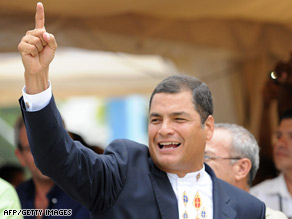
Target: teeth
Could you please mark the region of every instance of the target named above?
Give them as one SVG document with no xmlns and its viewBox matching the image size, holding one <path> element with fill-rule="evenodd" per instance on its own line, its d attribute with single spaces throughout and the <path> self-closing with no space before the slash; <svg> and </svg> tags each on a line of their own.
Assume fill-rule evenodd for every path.
<svg viewBox="0 0 292 219">
<path fill-rule="evenodd" d="M 179 143 L 175 142 L 164 142 L 159 144 L 164 146 L 165 144 L 165 146 L 170 145 L 179 145 Z"/>
<path fill-rule="evenodd" d="M 168 148 L 177 148 L 173 146 L 171 147 Z"/>
</svg>

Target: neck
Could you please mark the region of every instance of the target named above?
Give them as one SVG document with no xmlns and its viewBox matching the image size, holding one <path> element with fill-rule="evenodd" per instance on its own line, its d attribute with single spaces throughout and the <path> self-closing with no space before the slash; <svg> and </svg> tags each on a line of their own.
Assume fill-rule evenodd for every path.
<svg viewBox="0 0 292 219">
<path fill-rule="evenodd" d="M 42 195 L 42 196 L 46 196 L 46 194 L 50 191 L 54 184 L 54 182 L 53 181 L 48 179 L 49 180 L 41 180 L 34 178 L 33 179 L 35 186 L 35 194 Z"/>
<path fill-rule="evenodd" d="M 246 184 L 241 188 L 244 190 L 248 192 L 250 192 L 250 187 Z"/>
<path fill-rule="evenodd" d="M 35 185 L 35 199 L 34 201 L 35 209 L 43 209 L 43 213 L 48 207 L 49 203 L 49 201 L 46 195 L 50 191 L 54 184 L 55 183 L 51 180 L 39 180 L 34 178 L 33 180 Z M 42 217 L 38 217 L 36 218 L 40 218 Z"/>
<path fill-rule="evenodd" d="M 235 186 L 245 191 L 249 192 L 250 191 L 250 187 L 249 186 L 245 180 L 243 180 L 235 182 L 234 186 Z"/>
<path fill-rule="evenodd" d="M 290 173 L 285 173 L 284 176 L 285 181 L 287 186 L 287 188 L 290 194 L 292 195 L 292 174 Z"/>
<path fill-rule="evenodd" d="M 203 167 L 200 168 L 200 169 L 187 172 L 180 172 L 175 174 L 180 178 L 182 178 L 186 176 L 187 174 L 194 173 L 201 171 Z"/>
</svg>

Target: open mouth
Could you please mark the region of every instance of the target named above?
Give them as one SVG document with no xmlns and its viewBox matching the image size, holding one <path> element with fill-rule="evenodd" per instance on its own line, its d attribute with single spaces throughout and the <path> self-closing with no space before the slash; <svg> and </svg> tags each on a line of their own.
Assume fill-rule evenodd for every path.
<svg viewBox="0 0 292 219">
<path fill-rule="evenodd" d="M 175 142 L 161 142 L 163 143 L 159 143 L 158 145 L 160 149 L 173 149 L 178 147 L 182 144 L 181 143 Z"/>
</svg>

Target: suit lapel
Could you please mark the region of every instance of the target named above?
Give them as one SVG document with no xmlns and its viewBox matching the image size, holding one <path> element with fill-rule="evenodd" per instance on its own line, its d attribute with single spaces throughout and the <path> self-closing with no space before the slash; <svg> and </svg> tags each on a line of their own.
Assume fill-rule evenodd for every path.
<svg viewBox="0 0 292 219">
<path fill-rule="evenodd" d="M 179 218 L 178 211 L 178 205 L 177 200 L 171 185 L 166 174 L 160 170 L 153 164 L 152 160 L 150 160 L 150 171 L 149 175 L 150 179 L 160 212 L 162 219 L 175 219 Z M 220 183 L 212 170 L 209 166 L 205 164 L 205 168 L 208 173 L 211 177 L 213 184 L 213 219 L 217 219 L 236 218 L 237 214 L 230 204 L 231 198 L 224 190 L 224 189 Z"/>
<path fill-rule="evenodd" d="M 236 212 L 232 207 L 230 204 L 231 198 L 224 190 L 224 188 L 220 184 L 212 169 L 206 164 L 205 163 L 205 168 L 208 173 L 211 177 L 213 184 L 213 215 L 214 215 L 213 219 L 215 219 L 236 218 L 237 213 Z"/>
<path fill-rule="evenodd" d="M 179 218 L 178 211 L 178 207 L 177 200 L 171 185 L 166 174 L 155 166 L 151 160 L 150 171 L 149 175 L 152 185 L 153 189 L 161 216 L 162 219 L 175 219 Z"/>
</svg>

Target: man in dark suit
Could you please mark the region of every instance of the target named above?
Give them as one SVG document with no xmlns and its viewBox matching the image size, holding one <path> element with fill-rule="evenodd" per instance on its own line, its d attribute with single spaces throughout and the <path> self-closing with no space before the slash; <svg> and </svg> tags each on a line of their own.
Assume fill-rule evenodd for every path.
<svg viewBox="0 0 292 219">
<path fill-rule="evenodd" d="M 38 2 L 36 16 L 36 28 L 25 35 L 18 46 L 25 69 L 25 87 L 20 102 L 27 129 L 32 152 L 39 169 L 56 181 L 58 185 L 74 198 L 89 208 L 94 218 L 145 219 L 210 218 L 265 218 L 265 205 L 259 200 L 245 192 L 217 179 L 212 170 L 203 162 L 206 140 L 211 139 L 214 126 L 212 97 L 207 85 L 193 77 L 185 75 L 177 75 L 171 76 L 162 81 L 155 89 L 150 99 L 148 132 L 149 136 L 149 147 L 129 140 L 117 140 L 111 143 L 106 149 L 104 155 L 97 154 L 73 141 L 67 133 L 63 126 L 61 117 L 56 107 L 48 78 L 49 64 L 53 59 L 57 45 L 54 36 L 46 32 L 44 26 L 44 10 L 42 4 Z"/>
</svg>

